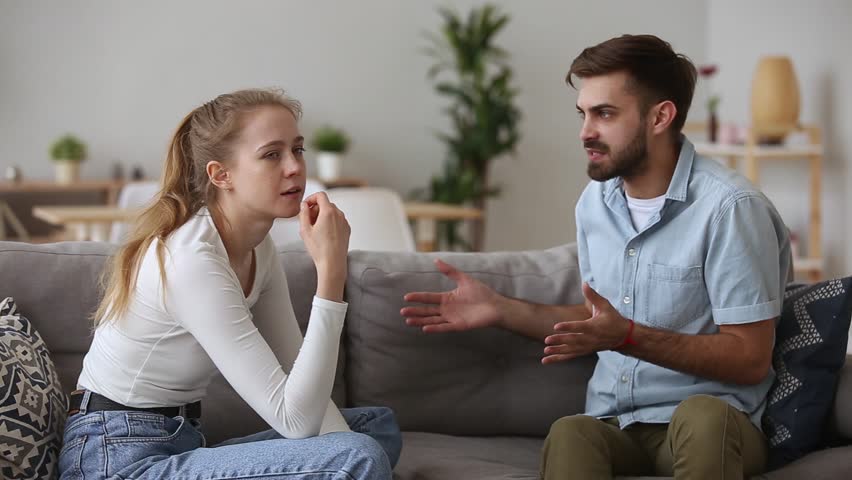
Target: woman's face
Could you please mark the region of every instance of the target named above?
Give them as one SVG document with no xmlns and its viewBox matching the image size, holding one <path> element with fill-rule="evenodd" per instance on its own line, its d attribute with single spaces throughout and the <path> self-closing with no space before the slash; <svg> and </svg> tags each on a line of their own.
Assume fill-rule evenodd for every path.
<svg viewBox="0 0 852 480">
<path fill-rule="evenodd" d="M 280 106 L 262 106 L 244 115 L 242 129 L 233 146 L 234 161 L 229 163 L 230 191 L 224 192 L 230 201 L 236 201 L 242 210 L 262 217 L 289 218 L 298 214 L 306 182 L 306 169 L 304 157 L 304 138 L 299 131 L 296 119 L 290 111 Z"/>
</svg>

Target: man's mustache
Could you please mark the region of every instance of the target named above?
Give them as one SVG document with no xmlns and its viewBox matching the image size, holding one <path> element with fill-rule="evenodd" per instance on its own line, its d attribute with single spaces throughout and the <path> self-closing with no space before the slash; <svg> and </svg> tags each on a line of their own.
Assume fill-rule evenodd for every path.
<svg viewBox="0 0 852 480">
<path fill-rule="evenodd" d="M 594 150 L 603 153 L 608 153 L 609 149 L 608 145 L 604 143 L 598 141 L 590 140 L 583 143 L 584 148 Z"/>
</svg>

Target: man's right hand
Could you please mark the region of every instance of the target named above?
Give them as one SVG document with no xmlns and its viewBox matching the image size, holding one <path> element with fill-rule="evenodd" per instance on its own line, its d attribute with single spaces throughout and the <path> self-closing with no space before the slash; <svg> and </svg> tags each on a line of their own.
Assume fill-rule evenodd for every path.
<svg viewBox="0 0 852 480">
<path fill-rule="evenodd" d="M 408 325 L 422 328 L 425 333 L 455 332 L 500 325 L 502 318 L 500 305 L 507 299 L 484 284 L 472 278 L 441 260 L 435 260 L 438 270 L 455 282 L 457 286 L 454 290 L 446 292 L 415 292 L 406 294 L 404 298 L 406 302 L 419 303 L 424 305 L 404 307 L 401 311 Z"/>
</svg>

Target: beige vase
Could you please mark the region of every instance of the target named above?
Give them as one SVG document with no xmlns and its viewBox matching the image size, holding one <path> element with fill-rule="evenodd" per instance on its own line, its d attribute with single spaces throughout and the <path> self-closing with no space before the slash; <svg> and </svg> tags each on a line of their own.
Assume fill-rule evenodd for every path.
<svg viewBox="0 0 852 480">
<path fill-rule="evenodd" d="M 771 143 L 781 142 L 786 135 L 797 128 L 800 108 L 800 96 L 798 84 L 792 62 L 789 57 L 781 56 L 768 56 L 760 59 L 752 81 L 751 100 L 752 126 L 760 141 Z"/>
<path fill-rule="evenodd" d="M 80 162 L 74 161 L 61 160 L 54 162 L 55 166 L 55 170 L 56 182 L 60 184 L 72 184 L 79 180 Z"/>
</svg>

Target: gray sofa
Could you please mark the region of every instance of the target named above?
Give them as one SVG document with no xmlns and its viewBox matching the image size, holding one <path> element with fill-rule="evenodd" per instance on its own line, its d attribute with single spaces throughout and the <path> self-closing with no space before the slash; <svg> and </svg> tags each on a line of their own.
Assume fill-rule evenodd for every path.
<svg viewBox="0 0 852 480">
<path fill-rule="evenodd" d="M 351 252 L 346 296 L 349 306 L 334 396 L 339 405 L 385 405 L 394 408 L 404 432 L 404 449 L 395 475 L 400 479 L 538 479 L 539 451 L 550 424 L 559 417 L 582 412 L 586 385 L 596 361 L 592 356 L 556 366 L 541 366 L 541 344 L 504 331 L 494 330 L 430 336 L 405 325 L 399 313 L 405 291 L 451 289 L 451 284 L 433 269 L 433 254 L 361 252 Z M 33 321 L 49 346 L 66 390 L 72 390 L 91 339 L 88 316 L 97 303 L 97 278 L 113 246 L 96 243 L 67 243 L 40 245 L 0 242 L 0 296 L 14 296 L 22 313 Z M 581 297 L 575 248 L 568 245 L 544 251 L 478 254 L 441 254 L 444 258 L 508 295 L 543 303 L 578 303 Z M 816 452 L 778 471 L 759 477 L 773 480 L 806 478 L 810 480 L 849 478 L 852 469 L 852 362 L 847 357 L 830 426 L 846 439 L 846 446 Z M 268 428 L 221 379 L 216 380 L 203 403 L 203 426 L 210 443 Z M 315 273 L 310 258 L 297 247 L 283 249 L 278 255 L 286 270 L 297 316 L 304 322 L 315 287 Z"/>
</svg>

